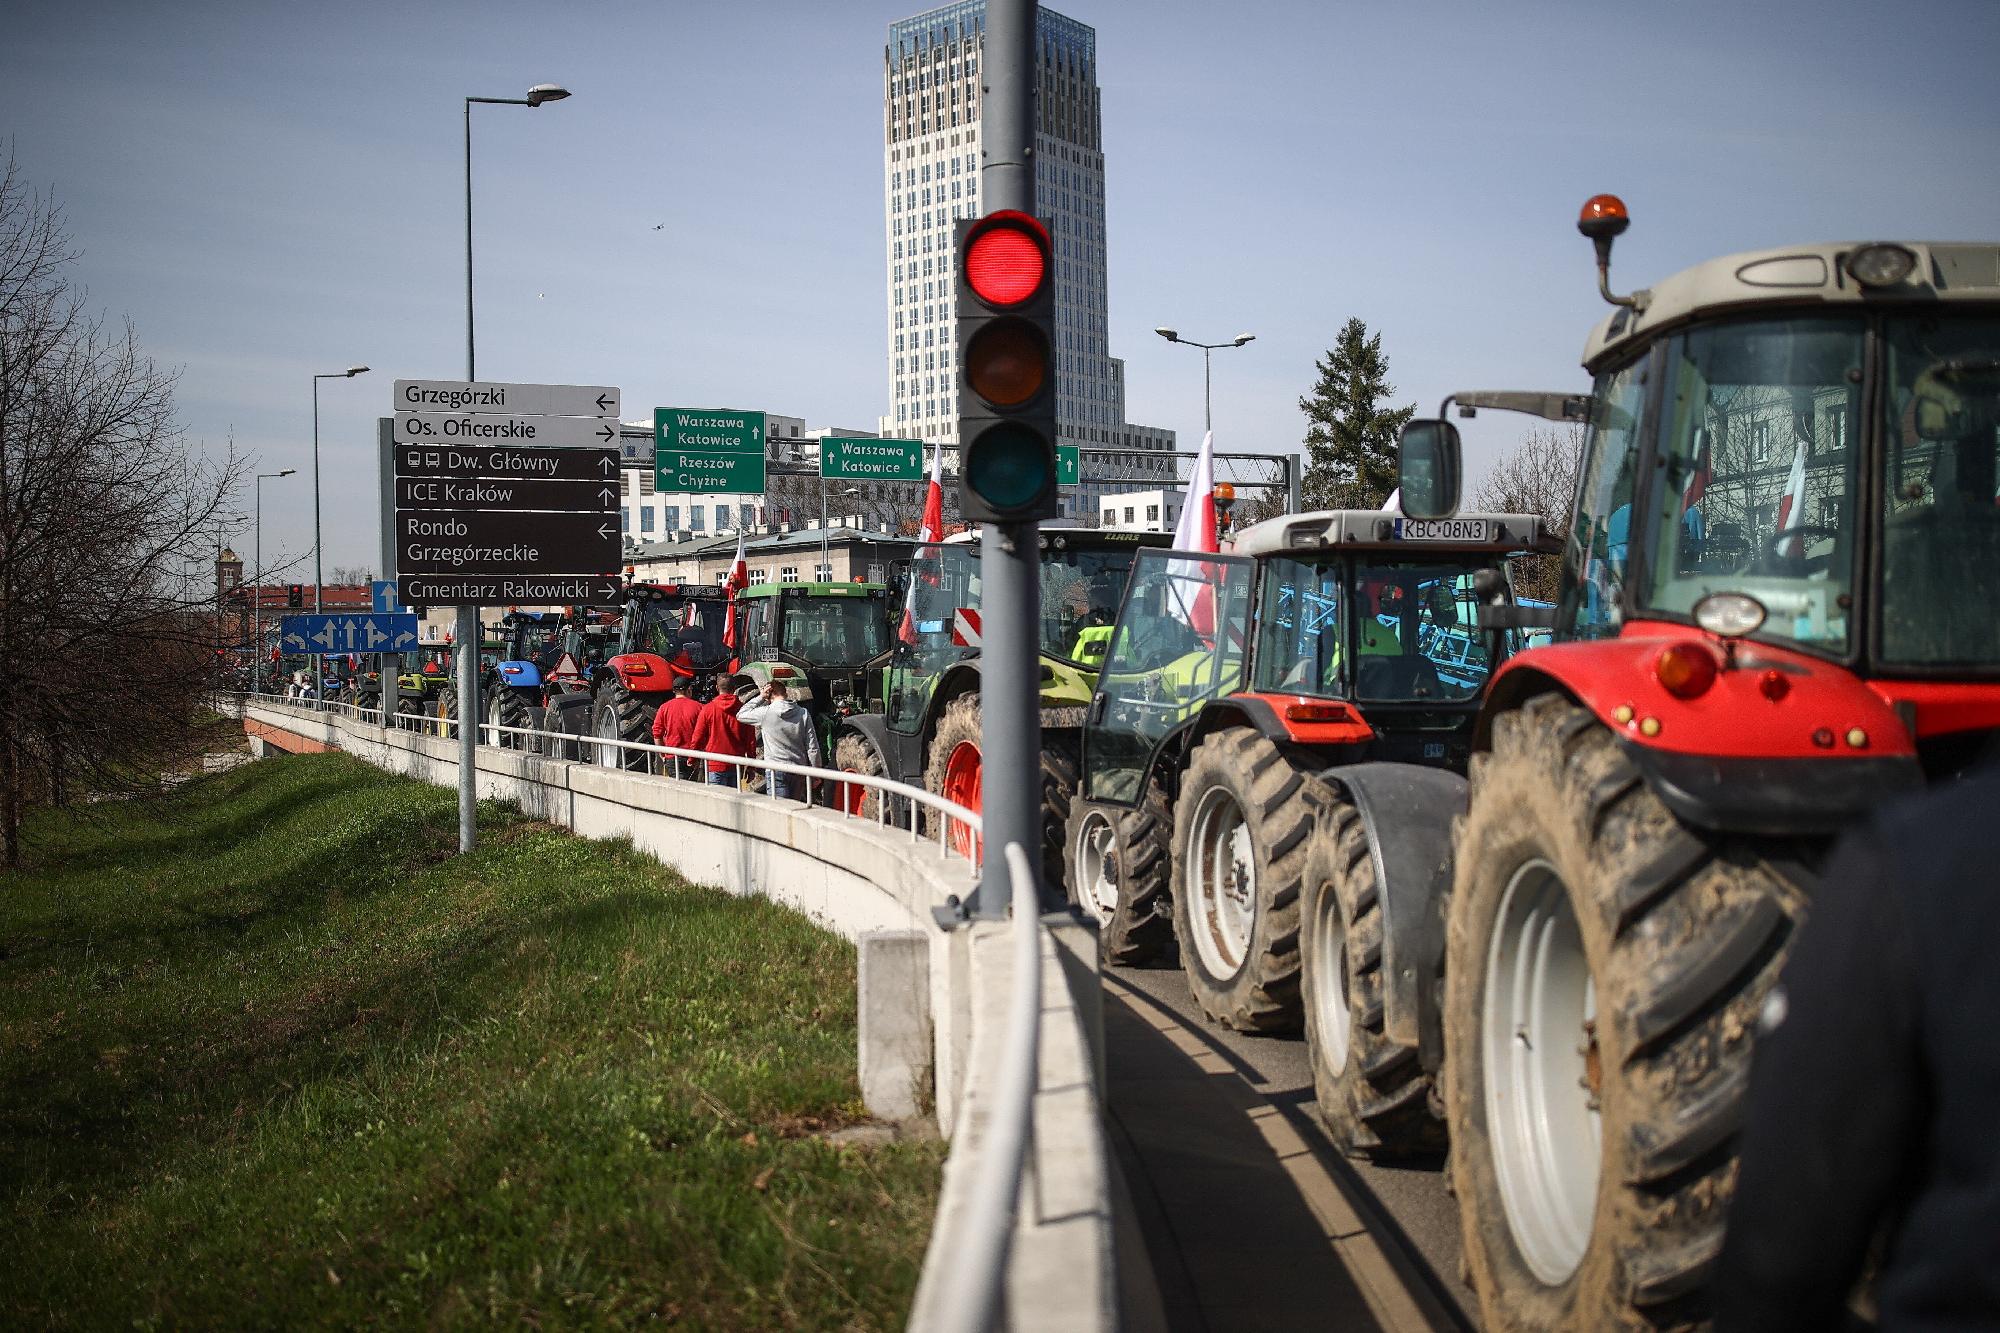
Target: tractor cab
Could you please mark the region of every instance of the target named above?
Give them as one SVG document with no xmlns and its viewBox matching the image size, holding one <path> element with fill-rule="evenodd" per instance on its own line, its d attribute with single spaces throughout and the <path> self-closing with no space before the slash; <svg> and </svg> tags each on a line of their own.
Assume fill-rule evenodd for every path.
<svg viewBox="0 0 2000 1333">
<path fill-rule="evenodd" d="M 878 707 L 882 696 L 881 677 L 892 646 L 888 588 L 882 584 L 857 581 L 750 585 L 737 593 L 735 614 L 739 617 L 738 649 L 744 671 L 760 684 L 777 681 L 796 693 L 818 718 L 842 716 Z"/>
<path fill-rule="evenodd" d="M 1589 399 L 1560 399 L 1560 412 L 1590 427 L 1552 625 L 1555 640 L 1618 644 L 1664 687 L 1663 711 L 1633 739 L 1664 751 L 1709 747 L 1707 715 L 1728 708 L 1731 751 L 1777 759 L 1847 758 L 1863 762 L 1814 779 L 1830 793 L 1829 819 L 1892 788 L 1965 768 L 2000 729 L 2000 620 L 1982 593 L 2000 555 L 2000 246 L 1879 243 L 1799 246 L 1716 259 L 1627 297 L 1590 337 L 1585 363 L 1596 381 Z M 1457 465 L 1457 432 L 1443 419 L 1411 423 L 1404 495 L 1407 512 L 1442 518 Z M 1565 684 L 1609 719 L 1626 700 L 1609 680 Z M 1454 394 L 1461 406 L 1516 406 L 1538 398 L 1554 417 L 1559 395 Z M 1731 802 L 1715 790 L 1679 810 L 1691 819 L 1728 812 Z M 1622 206 L 1602 195 L 1591 203 L 1622 222 Z"/>
<path fill-rule="evenodd" d="M 1221 719 L 1205 715 L 1214 704 L 1286 742 L 1344 760 L 1360 756 L 1461 767 L 1469 751 L 1480 697 L 1495 666 L 1520 645 L 1512 631 L 1481 629 L 1477 612 L 1489 586 L 1504 591 L 1508 558 L 1543 548 L 1539 522 L 1527 514 L 1466 514 L 1441 523 L 1416 523 L 1387 512 L 1350 510 L 1288 515 L 1247 528 L 1227 555 L 1148 550 L 1138 557 L 1085 728 L 1084 794 L 1092 800 L 1131 804 L 1165 748 L 1184 747 Z"/>
</svg>

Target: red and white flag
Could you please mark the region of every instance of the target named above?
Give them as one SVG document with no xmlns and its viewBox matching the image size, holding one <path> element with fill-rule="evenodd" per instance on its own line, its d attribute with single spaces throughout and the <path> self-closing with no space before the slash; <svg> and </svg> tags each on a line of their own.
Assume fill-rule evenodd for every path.
<svg viewBox="0 0 2000 1333">
<path fill-rule="evenodd" d="M 939 445 L 933 447 L 933 463 L 918 537 L 919 547 L 918 556 L 923 556 L 922 547 L 940 541 L 943 535 L 942 466 L 943 447 Z M 918 639 L 914 614 L 917 582 L 914 576 L 910 579 L 904 614 L 899 629 L 899 637 L 903 643 L 914 645 Z"/>
<path fill-rule="evenodd" d="M 1173 549 L 1211 553 L 1218 551 L 1214 494 L 1212 432 L 1205 434 L 1188 482 L 1183 506 L 1172 541 Z M 1191 563 L 1175 569 L 1176 580 L 1198 580 L 1200 585 L 1186 606 L 1189 626 L 1204 639 L 1212 638 L 1214 631 L 1213 567 Z"/>
<path fill-rule="evenodd" d="M 739 528 L 738 541 L 733 564 L 724 583 L 730 598 L 724 612 L 723 641 L 725 647 L 734 650 L 737 646 L 737 617 L 734 606 L 735 593 L 747 585 L 748 577 L 745 533 Z"/>
<path fill-rule="evenodd" d="M 1795 453 L 1785 493 L 1778 504 L 1774 536 L 1802 524 L 1805 505 L 1805 445 L 1801 440 L 1795 447 Z M 1780 545 L 1778 553 L 1785 558 L 1794 558 L 1802 554 L 1802 543 L 1799 536 L 1793 534 Z"/>
</svg>

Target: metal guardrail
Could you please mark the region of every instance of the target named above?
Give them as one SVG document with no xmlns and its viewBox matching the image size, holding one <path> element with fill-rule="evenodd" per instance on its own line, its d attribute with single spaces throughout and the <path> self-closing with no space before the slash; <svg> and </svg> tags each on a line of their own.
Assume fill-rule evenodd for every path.
<svg viewBox="0 0 2000 1333">
<path fill-rule="evenodd" d="M 725 763 L 733 767 L 800 775 L 807 779 L 806 805 L 862 819 L 839 799 L 828 805 L 812 800 L 816 792 L 856 787 L 880 792 L 874 821 L 879 827 L 904 827 L 913 840 L 935 834 L 942 856 L 954 855 L 953 826 L 961 826 L 976 840 L 984 831 L 981 815 L 925 789 L 882 776 L 631 741 L 563 733 L 558 739 L 577 748 L 583 759 L 563 761 L 552 755 L 541 756 L 557 762 L 583 762 L 632 773 L 672 779 L 653 770 L 650 757 L 644 770 L 604 762 L 606 750 L 693 761 Z M 373 725 L 384 725 L 383 710 L 342 701 L 245 692 L 242 697 L 268 700 L 318 712 L 339 713 Z M 480 744 L 491 744 L 500 735 L 515 735 L 525 743 L 519 747 L 505 747 L 512 753 L 540 754 L 525 742 L 540 742 L 552 735 L 538 729 L 479 722 Z M 411 729 L 446 739 L 456 738 L 459 719 L 390 712 L 389 719 L 411 719 Z M 918 810 L 932 811 L 932 830 L 918 831 Z"/>
</svg>

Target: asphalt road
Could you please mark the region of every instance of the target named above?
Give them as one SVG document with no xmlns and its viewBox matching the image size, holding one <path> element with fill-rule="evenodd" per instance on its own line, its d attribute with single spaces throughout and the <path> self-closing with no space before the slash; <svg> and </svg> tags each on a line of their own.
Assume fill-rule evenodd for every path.
<svg viewBox="0 0 2000 1333">
<path fill-rule="evenodd" d="M 1108 1108 L 1114 1145 L 1135 1223 L 1122 1240 L 1125 1255 L 1142 1250 L 1159 1306 L 1128 1287 L 1132 1326 L 1221 1333 L 1263 1328 L 1471 1329 L 1476 1302 L 1460 1280 L 1457 1204 L 1446 1191 L 1441 1159 L 1383 1167 L 1349 1159 L 1334 1150 L 1314 1118 L 1312 1082 L 1303 1039 L 1244 1036 L 1211 1023 L 1195 1008 L 1180 967 L 1107 970 L 1104 985 Z"/>
</svg>

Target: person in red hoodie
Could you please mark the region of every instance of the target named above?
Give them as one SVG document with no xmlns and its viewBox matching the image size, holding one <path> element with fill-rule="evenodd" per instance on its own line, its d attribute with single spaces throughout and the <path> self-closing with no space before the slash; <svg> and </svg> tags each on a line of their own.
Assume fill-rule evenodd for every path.
<svg viewBox="0 0 2000 1333">
<path fill-rule="evenodd" d="M 756 730 L 735 717 L 742 700 L 738 693 L 755 698 L 756 687 L 743 675 L 729 675 L 720 680 L 716 696 L 703 706 L 694 731 L 693 748 L 711 753 L 755 757 Z M 739 786 L 739 770 L 736 765 L 713 759 L 706 761 L 708 784 L 734 788 Z"/>
<path fill-rule="evenodd" d="M 692 698 L 692 683 L 689 677 L 677 677 L 667 700 L 656 712 L 652 732 L 655 744 L 673 748 L 690 749 L 697 748 L 694 740 L 697 726 L 703 711 L 702 705 Z M 665 771 L 678 779 L 698 780 L 697 760 L 666 756 Z"/>
</svg>

